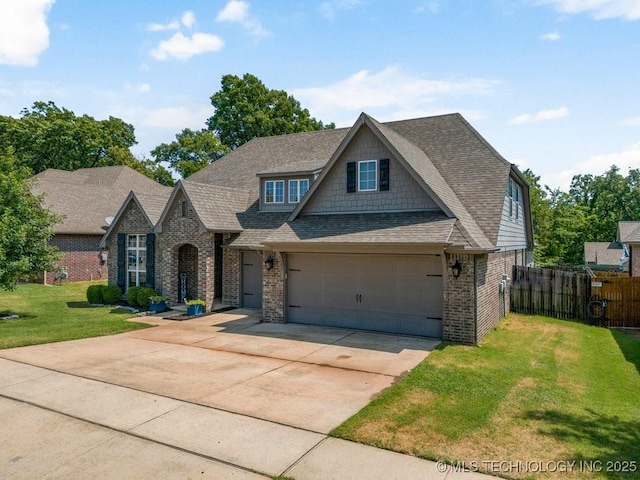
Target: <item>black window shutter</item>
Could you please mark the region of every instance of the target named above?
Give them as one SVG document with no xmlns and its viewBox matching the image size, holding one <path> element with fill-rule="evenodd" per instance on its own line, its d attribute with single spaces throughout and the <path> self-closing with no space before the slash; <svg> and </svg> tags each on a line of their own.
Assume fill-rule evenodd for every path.
<svg viewBox="0 0 640 480">
<path fill-rule="evenodd" d="M 147 257 L 146 274 L 146 286 L 150 287 L 155 288 L 155 233 L 148 233 L 146 236 L 146 253 Z"/>
<path fill-rule="evenodd" d="M 356 192 L 356 162 L 348 162 L 346 168 L 347 166 L 347 193 L 351 193 Z"/>
<path fill-rule="evenodd" d="M 390 186 L 389 171 L 389 159 L 381 159 L 379 162 L 379 191 L 388 191 Z"/>
<path fill-rule="evenodd" d="M 117 284 L 121 289 L 124 293 L 126 282 L 125 283 L 126 268 L 126 247 L 125 243 L 126 235 L 125 233 L 118 233 L 117 238 Z"/>
</svg>

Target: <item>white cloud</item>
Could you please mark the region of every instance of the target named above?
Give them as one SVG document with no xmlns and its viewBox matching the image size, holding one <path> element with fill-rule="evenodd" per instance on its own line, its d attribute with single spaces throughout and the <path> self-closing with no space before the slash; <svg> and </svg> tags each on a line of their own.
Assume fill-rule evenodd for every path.
<svg viewBox="0 0 640 480">
<path fill-rule="evenodd" d="M 322 87 L 296 89 L 292 93 L 314 116 L 325 121 L 333 121 L 340 124 L 351 124 L 360 112 L 365 111 L 374 115 L 383 115 L 379 120 L 434 114 L 433 102 L 444 97 L 460 95 L 485 95 L 492 94 L 498 82 L 484 79 L 452 80 L 439 80 L 410 75 L 396 66 L 391 66 L 379 72 L 375 73 L 363 70 L 335 83 Z"/>
<path fill-rule="evenodd" d="M 182 25 L 188 28 L 190 28 L 194 25 L 195 21 L 195 16 L 193 12 L 191 11 L 186 11 L 183 15 L 181 19 L 181 21 Z"/>
<path fill-rule="evenodd" d="M 209 52 L 215 52 L 222 49 L 224 42 L 220 37 L 212 34 L 196 33 L 188 37 L 179 32 L 168 39 L 159 43 L 158 47 L 150 52 L 153 57 L 159 60 L 165 60 L 168 58 L 173 58 L 185 60 L 197 55 Z"/>
<path fill-rule="evenodd" d="M 560 39 L 561 37 L 561 35 L 557 32 L 551 32 L 541 36 L 542 39 L 548 41 L 556 41 Z"/>
<path fill-rule="evenodd" d="M 543 175 L 546 182 L 549 186 L 558 187 L 564 191 L 568 190 L 574 175 L 585 174 L 601 175 L 607 171 L 611 166 L 615 165 L 620 168 L 621 173 L 626 175 L 627 171 L 631 168 L 638 168 L 640 165 L 640 141 L 625 148 L 618 152 L 594 155 L 582 162 L 562 171 Z"/>
<path fill-rule="evenodd" d="M 519 124 L 537 122 L 562 118 L 568 115 L 569 111 L 566 107 L 562 107 L 557 109 L 543 110 L 538 112 L 534 114 L 522 114 L 515 117 L 510 120 L 510 124 Z"/>
<path fill-rule="evenodd" d="M 621 122 L 621 125 L 635 127 L 640 126 L 640 117 L 634 117 L 625 120 Z"/>
<path fill-rule="evenodd" d="M 216 18 L 217 22 L 236 22 L 240 23 L 245 21 L 248 15 L 249 8 L 249 4 L 247 2 L 240 0 L 230 0 L 225 6 L 218 14 Z"/>
<path fill-rule="evenodd" d="M 585 13 L 590 13 L 595 19 L 623 18 L 630 20 L 635 20 L 640 19 L 640 1 L 636 0 L 539 0 L 539 3 L 551 5 L 560 12 L 572 14 Z"/>
<path fill-rule="evenodd" d="M 124 88 L 126 90 L 124 91 L 129 91 L 139 93 L 145 93 L 150 91 L 151 89 L 150 85 L 146 83 L 142 84 L 136 85 L 129 84 L 126 84 Z"/>
<path fill-rule="evenodd" d="M 46 22 L 47 15 L 55 0 L 20 0 L 8 1 L 0 2 L 0 64 L 28 66 L 33 66 L 37 64 L 39 55 L 46 51 L 49 45 L 49 29 Z"/>
<path fill-rule="evenodd" d="M 440 11 L 440 1 L 430 0 L 432 1 L 427 1 L 415 8 L 414 11 L 416 13 L 428 13 L 435 14 Z"/>
<path fill-rule="evenodd" d="M 140 124 L 145 127 L 162 128 L 170 128 L 176 130 L 181 130 L 184 128 L 203 128 L 207 119 L 214 113 L 213 107 L 207 106 L 194 108 L 180 107 L 164 107 L 151 110 L 145 113 L 140 120 Z"/>
<path fill-rule="evenodd" d="M 195 14 L 191 11 L 185 11 L 179 20 L 174 20 L 170 22 L 165 24 L 157 23 L 152 23 L 147 26 L 147 30 L 152 32 L 161 31 L 172 31 L 179 30 L 183 26 L 187 28 L 191 28 L 195 22 Z"/>
<path fill-rule="evenodd" d="M 248 31 L 252 35 L 258 37 L 264 37 L 269 36 L 271 32 L 262 27 L 260 21 L 256 18 L 249 15 L 249 3 L 241 0 L 230 0 L 218 14 L 215 21 L 221 22 L 238 23 L 242 25 L 244 29 Z"/>
<path fill-rule="evenodd" d="M 353 9 L 363 4 L 363 0 L 332 0 L 323 2 L 318 9 L 319 12 L 328 19 L 333 20 L 335 16 L 338 11 L 345 11 Z"/>
</svg>

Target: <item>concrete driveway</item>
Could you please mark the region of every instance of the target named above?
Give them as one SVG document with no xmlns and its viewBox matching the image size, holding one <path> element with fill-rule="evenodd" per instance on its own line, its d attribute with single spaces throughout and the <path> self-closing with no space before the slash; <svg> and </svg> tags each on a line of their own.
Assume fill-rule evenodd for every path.
<svg viewBox="0 0 640 480">
<path fill-rule="evenodd" d="M 0 351 L 0 357 L 82 377 L 249 416 L 325 434 L 365 406 L 379 392 L 392 384 L 397 376 L 412 368 L 425 358 L 439 342 L 431 339 L 380 334 L 344 329 L 299 325 L 260 324 L 258 312 L 250 310 L 236 310 L 181 322 L 145 317 L 140 319 L 157 325 L 152 328 L 112 336 L 26 347 Z"/>
<path fill-rule="evenodd" d="M 113 336 L 4 350 L 0 350 L 0 478 L 25 479 L 194 479 L 254 479 L 283 475 L 301 480 L 322 480 L 327 478 L 385 480 L 419 478 L 442 480 L 484 480 L 490 477 L 471 472 L 461 473 L 449 466 L 325 436 L 326 432 L 353 414 L 402 373 L 420 362 L 439 343 L 432 340 L 308 326 L 259 324 L 256 312 L 238 310 L 179 323 L 148 317 L 141 319 L 157 327 Z"/>
</svg>

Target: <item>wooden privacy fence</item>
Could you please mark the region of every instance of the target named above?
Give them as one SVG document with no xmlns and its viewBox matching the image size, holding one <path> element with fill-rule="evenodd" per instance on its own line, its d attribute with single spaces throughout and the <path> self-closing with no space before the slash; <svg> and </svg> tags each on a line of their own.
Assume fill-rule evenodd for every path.
<svg viewBox="0 0 640 480">
<path fill-rule="evenodd" d="M 511 294 L 511 312 L 545 315 L 557 318 L 591 321 L 605 326 L 635 328 L 640 328 L 640 277 L 633 277 L 596 273 L 595 279 L 587 274 L 570 271 L 514 266 L 512 274 Z M 593 318 L 594 309 L 588 306 L 594 300 L 607 300 L 603 319 Z"/>
<path fill-rule="evenodd" d="M 614 327 L 631 327 L 636 328 L 640 327 L 640 277 L 604 276 L 599 275 L 600 272 L 596 272 L 596 278 L 592 279 L 592 284 L 591 293 L 594 298 L 598 298 L 602 300 L 606 300 L 607 304 L 605 312 L 607 321 L 606 325 Z"/>
<path fill-rule="evenodd" d="M 588 308 L 590 296 L 591 279 L 589 275 L 570 271 L 514 266 L 512 274 L 512 280 L 510 292 L 511 298 L 511 311 L 522 313 L 544 315 L 557 318 L 585 320 L 589 319 Z"/>
</svg>

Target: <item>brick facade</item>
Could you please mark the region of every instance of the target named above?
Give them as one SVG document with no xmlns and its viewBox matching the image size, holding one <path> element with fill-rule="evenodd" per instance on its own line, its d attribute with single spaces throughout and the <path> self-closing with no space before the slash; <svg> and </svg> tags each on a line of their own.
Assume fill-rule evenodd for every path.
<svg viewBox="0 0 640 480">
<path fill-rule="evenodd" d="M 467 344 L 477 344 L 510 310 L 510 280 L 513 265 L 525 263 L 529 254 L 523 250 L 478 255 L 447 254 L 447 267 L 444 293 L 443 324 L 443 340 Z M 450 267 L 457 259 L 463 267 L 459 278 L 454 278 Z M 500 286 L 504 275 L 510 278 L 503 291 Z"/>
<path fill-rule="evenodd" d="M 66 268 L 68 275 L 67 281 L 72 282 L 98 280 L 106 277 L 108 270 L 106 262 L 102 260 L 101 254 L 107 252 L 99 247 L 101 235 L 57 234 L 52 237 L 49 244 L 56 247 L 64 254 L 62 260 L 57 263 L 57 266 Z M 46 272 L 43 279 L 45 283 L 54 283 L 56 274 L 53 272 Z"/>
<path fill-rule="evenodd" d="M 265 252 L 265 256 L 270 255 L 274 261 L 274 265 L 271 270 L 267 270 L 263 264 L 263 292 L 262 309 L 263 321 L 267 322 L 284 323 L 284 311 L 285 285 L 284 264 L 282 255 L 278 253 Z"/>
<path fill-rule="evenodd" d="M 117 285 L 117 258 L 118 254 L 117 249 L 117 237 L 119 233 L 145 235 L 151 232 L 152 227 L 138 206 L 134 201 L 130 202 L 116 224 L 113 227 L 107 242 L 107 247 L 109 251 L 108 272 L 108 284 Z M 163 286 L 158 281 L 158 275 L 156 275 L 156 290 L 161 291 Z M 159 257 L 156 248 L 155 264 L 158 265 Z"/>
<path fill-rule="evenodd" d="M 197 249 L 197 281 L 193 282 L 193 277 L 190 281 L 197 285 L 197 289 L 192 289 L 192 293 L 196 292 L 198 297 L 206 301 L 206 312 L 212 308 L 214 299 L 214 280 L 215 234 L 207 231 L 202 231 L 193 208 L 188 203 L 184 217 L 181 203 L 184 199 L 183 194 L 179 192 L 164 219 L 162 231 L 156 237 L 156 249 L 160 259 L 156 267 L 156 277 L 161 279 L 162 289 L 162 294 L 167 297 L 169 304 L 178 303 L 180 267 L 186 267 L 186 264 L 181 265 L 179 261 L 179 251 L 181 246 L 189 244 Z"/>
<path fill-rule="evenodd" d="M 240 306 L 240 292 L 241 270 L 241 250 L 225 248 L 223 252 L 223 303 L 231 306 L 238 307 Z"/>
</svg>

